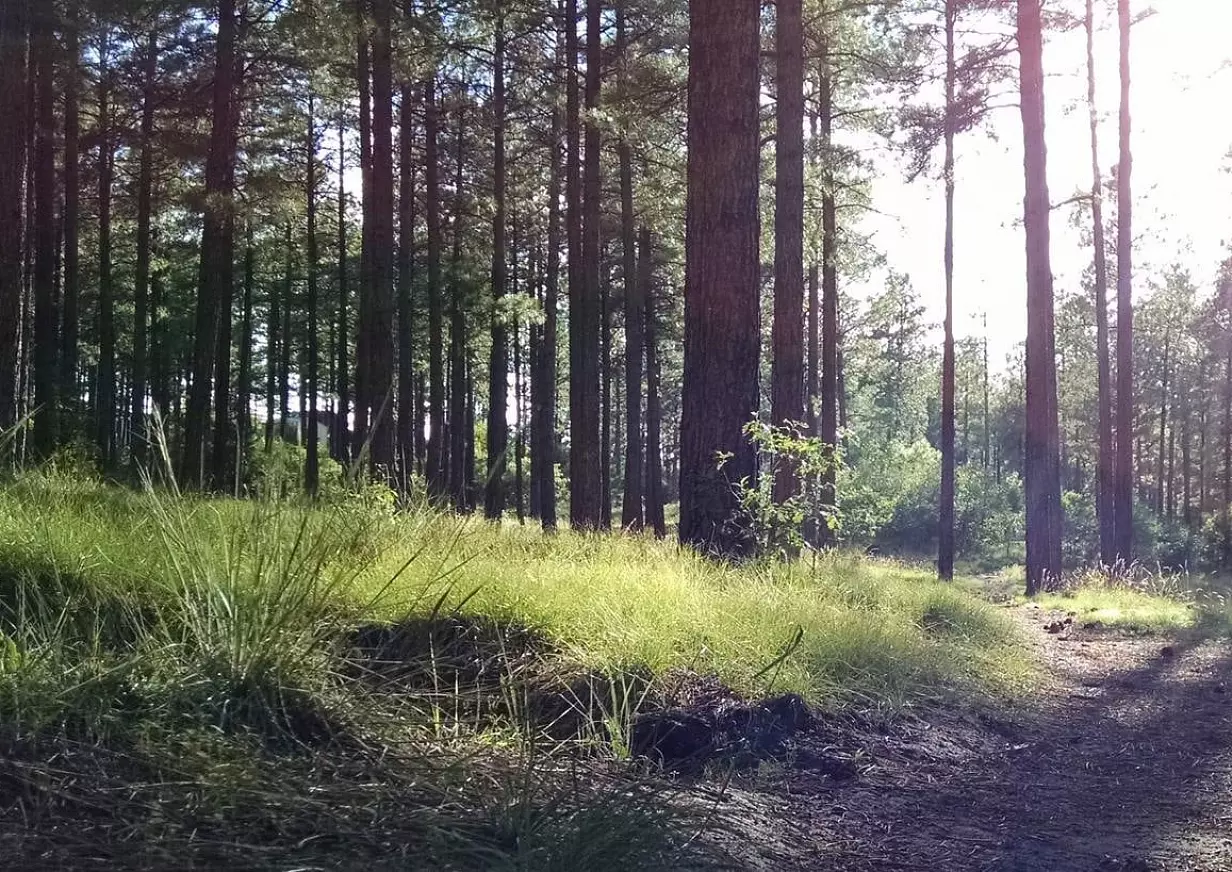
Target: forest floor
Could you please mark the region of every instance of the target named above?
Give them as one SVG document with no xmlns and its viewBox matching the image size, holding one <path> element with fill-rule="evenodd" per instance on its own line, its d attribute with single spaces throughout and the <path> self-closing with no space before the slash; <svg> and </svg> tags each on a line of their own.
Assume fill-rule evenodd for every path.
<svg viewBox="0 0 1232 872">
<path fill-rule="evenodd" d="M 724 841 L 736 864 L 747 869 L 899 870 L 1048 872 L 1225 872 L 1232 869 L 1232 642 L 1196 630 L 1146 635 L 1084 623 L 1081 617 L 1030 604 L 1006 606 L 1036 649 L 1047 674 L 1028 704 L 1012 709 L 939 707 L 883 725 L 859 718 L 825 721 L 797 737 L 792 755 L 780 767 L 764 766 L 730 784 L 725 818 L 739 822 Z"/>
</svg>

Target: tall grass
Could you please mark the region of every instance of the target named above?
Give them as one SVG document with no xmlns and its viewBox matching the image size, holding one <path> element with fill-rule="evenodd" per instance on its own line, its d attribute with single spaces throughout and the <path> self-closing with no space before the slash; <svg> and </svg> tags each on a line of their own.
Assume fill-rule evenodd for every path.
<svg viewBox="0 0 1232 872">
<path fill-rule="evenodd" d="M 652 782 L 627 782 L 616 775 L 577 782 L 534 742 L 495 743 L 472 730 L 436 731 L 424 713 L 442 705 L 438 695 L 413 688 L 371 687 L 351 662 L 354 630 L 389 612 L 392 589 L 405 612 L 439 617 L 451 592 L 448 556 L 400 546 L 395 562 L 381 558 L 397 537 L 425 527 L 441 528 L 428 539 L 451 549 L 453 522 L 427 517 L 395 524 L 388 514 L 260 501 L 210 500 L 147 486 L 143 492 L 123 491 L 51 469 L 26 475 L 0 490 L 0 829 L 20 836 L 0 838 L 0 865 L 84 868 L 99 861 L 171 869 L 192 861 L 209 868 L 277 868 L 324 863 L 352 868 L 411 868 L 574 869 L 672 868 L 693 818 Z M 404 653 L 427 660 L 426 650 Z M 403 576 L 415 564 L 415 581 Z"/>
</svg>

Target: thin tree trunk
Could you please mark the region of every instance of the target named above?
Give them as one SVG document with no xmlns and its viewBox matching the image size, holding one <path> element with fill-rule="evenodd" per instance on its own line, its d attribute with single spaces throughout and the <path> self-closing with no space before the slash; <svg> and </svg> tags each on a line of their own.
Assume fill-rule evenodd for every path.
<svg viewBox="0 0 1232 872">
<path fill-rule="evenodd" d="M 1120 35 L 1120 81 L 1119 162 L 1117 174 L 1118 203 L 1117 282 L 1118 319 L 1117 324 L 1117 389 L 1115 538 L 1116 558 L 1127 563 L 1133 559 L 1133 464 L 1132 441 L 1134 431 L 1133 326 L 1132 287 L 1133 277 L 1132 238 L 1132 156 L 1130 148 L 1130 16 L 1128 0 L 1118 0 L 1118 15 Z"/>
<path fill-rule="evenodd" d="M 837 278 L 837 205 L 835 199 L 832 145 L 834 118 L 833 102 L 834 90 L 833 72 L 828 39 L 823 36 L 819 59 L 819 119 L 825 163 L 823 172 L 822 205 L 823 240 L 822 244 L 821 417 L 820 438 L 830 457 L 822 478 L 821 501 L 826 512 L 833 513 L 837 504 L 837 464 L 842 393 L 840 386 L 839 309 Z M 835 541 L 834 528 L 824 518 L 818 533 L 818 544 L 831 547 Z"/>
<path fill-rule="evenodd" d="M 955 120 L 955 99 L 956 77 L 955 52 L 956 0 L 946 0 L 944 12 L 946 39 L 946 63 L 945 86 L 946 96 L 944 141 L 945 227 L 944 252 L 945 294 L 944 339 L 942 377 L 942 406 L 941 439 L 942 466 L 940 486 L 938 576 L 942 581 L 952 581 L 954 576 L 955 546 L 955 485 L 956 469 L 955 446 L 955 351 L 953 301 L 954 276 Z"/>
<path fill-rule="evenodd" d="M 429 319 L 429 438 L 427 448 L 427 473 L 429 492 L 435 497 L 442 497 L 447 491 L 447 470 L 444 463 L 445 436 L 444 335 L 444 313 L 441 268 L 441 200 L 439 176 L 439 116 L 436 92 L 436 70 L 431 70 L 425 84 L 424 110 L 425 114 L 425 161 L 427 256 Z"/>
<path fill-rule="evenodd" d="M 277 420 L 279 388 L 278 370 L 280 357 L 280 345 L 286 340 L 281 337 L 282 327 L 281 302 L 278 282 L 269 282 L 269 293 L 266 353 L 266 411 L 265 448 L 267 452 L 272 450 L 274 437 L 281 437 L 282 422 Z M 291 268 L 290 228 L 288 223 L 285 234 L 285 273 L 289 279 Z"/>
<path fill-rule="evenodd" d="M 307 393 L 308 412 L 306 434 L 305 490 L 309 498 L 316 499 L 320 488 L 320 441 L 318 431 L 319 361 L 318 286 L 317 197 L 317 167 L 316 163 L 317 137 L 314 94 L 310 88 L 307 97 L 306 165 L 306 194 L 307 302 L 307 379 L 301 379 L 301 394 Z"/>
<path fill-rule="evenodd" d="M 711 0 L 703 11 L 699 3 L 690 4 L 690 35 L 684 370 L 680 447 L 680 540 L 711 553 L 733 556 L 749 552 L 751 544 L 741 524 L 732 524 L 739 510 L 732 484 L 756 476 L 756 455 L 743 430 L 756 412 L 758 402 L 759 324 L 758 310 L 759 50 L 759 3 L 752 0 Z M 720 472 L 715 461 L 720 453 L 727 458 Z"/>
<path fill-rule="evenodd" d="M 34 265 L 33 282 L 34 316 L 33 354 L 34 372 L 34 410 L 33 453 L 38 458 L 47 458 L 54 450 L 57 438 L 57 399 L 58 317 L 55 287 L 56 237 L 55 113 L 54 61 L 57 56 L 55 34 L 55 9 L 48 3 L 36 19 L 32 42 L 37 69 L 36 121 L 33 159 L 34 183 Z M 110 135 L 106 123 L 100 125 L 105 141 Z M 106 119 L 105 99 L 99 117 Z M 114 350 L 111 346 L 111 362 L 114 369 Z M 103 343 L 110 337 L 104 334 Z"/>
<path fill-rule="evenodd" d="M 64 136 L 63 170 L 64 174 L 64 272 L 59 374 L 61 407 L 71 414 L 79 409 L 78 363 L 80 279 L 80 208 L 81 192 L 80 169 L 80 9 L 78 0 L 67 3 L 68 15 L 65 29 Z M 61 438 L 80 425 L 75 420 L 72 428 L 61 427 Z M 0 427 L 4 417 L 0 415 Z"/>
<path fill-rule="evenodd" d="M 405 494 L 409 489 L 414 466 L 415 446 L 415 401 L 412 345 L 414 332 L 412 298 L 412 281 L 414 261 L 414 242 L 416 175 L 413 152 L 414 128 L 414 90 L 408 82 L 401 87 L 400 122 L 400 157 L 399 238 L 397 272 L 398 326 L 398 355 L 397 454 L 400 486 Z"/>
<path fill-rule="evenodd" d="M 1170 332 L 1165 332 L 1160 390 L 1159 439 L 1158 462 L 1157 469 L 1156 517 L 1164 518 L 1166 497 L 1166 480 L 1165 471 L 1167 450 L 1168 412 L 1168 393 L 1170 381 L 1170 347 L 1171 339 Z"/>
<path fill-rule="evenodd" d="M 599 462 L 600 474 L 600 508 L 599 529 L 609 531 L 612 526 L 612 499 L 613 451 L 612 447 L 613 421 L 611 338 L 611 293 L 612 281 L 609 269 L 601 268 L 599 306 L 600 315 L 599 352 L 598 366 L 600 377 L 600 433 Z M 602 246 L 600 252 L 600 264 L 604 263 Z"/>
<path fill-rule="evenodd" d="M 350 305 L 349 297 L 345 173 L 345 126 L 343 114 L 340 111 L 338 130 L 338 248 L 337 353 L 336 375 L 338 400 L 335 415 L 334 457 L 340 462 L 344 462 L 350 455 L 349 422 L 351 407 L 349 363 L 349 337 L 348 316 Z"/>
<path fill-rule="evenodd" d="M 1094 0 L 1087 0 L 1085 17 L 1087 61 L 1087 89 L 1092 169 L 1092 211 L 1095 281 L 1094 298 L 1097 332 L 1098 402 L 1098 452 L 1096 485 L 1101 563 L 1109 567 L 1116 562 L 1115 514 L 1116 494 L 1114 470 L 1116 462 L 1113 434 L 1113 390 L 1109 346 L 1108 303 L 1107 297 L 1108 285 L 1105 232 L 1103 213 L 1103 183 L 1098 150 L 1098 115 L 1096 99 L 1096 79 L 1094 55 Z"/>
<path fill-rule="evenodd" d="M 652 236 L 649 228 L 643 224 L 640 232 L 638 262 L 638 285 L 646 301 L 644 316 L 647 378 L 646 415 L 646 519 L 658 538 L 665 538 L 667 533 L 664 510 L 663 475 L 661 436 L 660 370 L 658 348 L 658 322 L 653 283 Z"/>
<path fill-rule="evenodd" d="M 789 427 L 804 420 L 804 337 L 801 326 L 804 303 L 803 246 L 804 192 L 804 41 L 802 0 L 778 0 L 776 7 L 776 134 L 774 305 L 771 378 L 771 421 L 776 426 Z M 786 502 L 797 495 L 799 488 L 798 470 L 791 463 L 781 462 L 773 485 L 776 502 Z"/>
<path fill-rule="evenodd" d="M 563 130 L 563 120 L 558 99 L 553 101 L 548 192 L 548 216 L 543 339 L 539 354 L 540 378 L 542 383 L 541 404 L 536 415 L 532 460 L 539 496 L 539 508 L 542 525 L 545 531 L 552 532 L 557 529 L 556 479 L 557 440 L 556 436 L 558 307 L 560 272 L 561 226 L 561 149 Z M 557 11 L 560 18 L 559 27 L 565 27 L 566 0 L 561 0 Z M 559 68 L 562 58 L 563 42 L 558 28 L 556 53 Z M 555 82 L 559 92 L 561 73 L 558 69 Z M 570 229 L 570 240 L 575 232 Z"/>
<path fill-rule="evenodd" d="M 639 281 L 633 190 L 632 149 L 627 139 L 622 138 L 618 147 L 620 173 L 622 261 L 625 302 L 625 461 L 621 524 L 624 529 L 639 531 L 643 528 L 643 484 L 645 476 L 643 465 L 642 398 L 645 316 L 644 289 Z M 617 8 L 618 41 L 623 73 L 628 51 L 623 0 Z"/>
<path fill-rule="evenodd" d="M 505 22 L 502 2 L 497 0 L 493 73 L 494 213 L 492 227 L 493 247 L 491 277 L 494 304 L 490 324 L 491 348 L 489 365 L 487 439 L 488 444 L 485 489 L 485 516 L 490 520 L 499 520 L 503 515 L 506 500 L 504 481 L 508 450 L 508 336 L 501 304 L 506 292 L 507 246 L 505 123 L 506 102 L 505 83 Z"/>
<path fill-rule="evenodd" d="M 367 21 L 364 16 L 370 0 L 356 0 L 358 23 L 357 65 L 361 185 L 361 250 L 359 270 L 355 364 L 354 419 L 352 454 L 358 464 L 367 450 L 372 411 L 372 393 L 370 379 L 370 355 L 372 276 L 372 242 L 374 215 L 372 89 L 372 51 Z"/>
<path fill-rule="evenodd" d="M 1049 226 L 1050 205 L 1047 185 L 1044 113 L 1043 43 L 1039 0 L 1020 0 L 1018 8 L 1018 38 L 1021 60 L 1021 110 L 1024 138 L 1026 196 L 1024 216 L 1027 239 L 1028 299 L 1028 327 L 1026 351 L 1026 433 L 1025 462 L 1027 553 L 1027 594 L 1033 595 L 1059 581 L 1061 570 L 1061 522 L 1059 444 L 1052 277 L 1050 261 Z"/>
<path fill-rule="evenodd" d="M 96 439 L 100 460 L 106 470 L 115 466 L 115 413 L 116 409 L 115 360 L 114 291 L 112 269 L 111 213 L 114 166 L 114 147 L 111 126 L 111 71 L 106 67 L 109 53 L 109 36 L 105 34 L 100 56 L 100 72 L 97 97 L 99 142 L 98 179 L 98 210 L 99 232 L 98 240 L 99 276 L 98 321 L 99 355 L 95 395 Z M 208 409 L 209 369 L 202 380 L 206 386 L 205 405 L 199 416 L 203 428 Z M 185 477 L 190 484 L 200 480 L 189 475 Z M 203 431 L 199 441 L 205 441 Z"/>
<path fill-rule="evenodd" d="M 134 289 L 134 319 L 131 409 L 131 453 L 134 467 L 146 464 L 148 439 L 145 424 L 145 408 L 147 389 L 147 348 L 148 295 L 151 254 L 151 225 L 153 170 L 154 87 L 158 68 L 158 35 L 152 31 L 148 39 L 144 64 L 137 215 L 137 237 L 136 270 Z"/>
<path fill-rule="evenodd" d="M 465 109 L 459 104 L 456 140 L 456 166 L 451 277 L 450 365 L 451 369 L 449 421 L 450 442 L 449 449 L 450 479 L 454 504 L 459 511 L 468 512 L 472 507 L 470 490 L 473 477 L 467 462 L 468 384 L 470 377 L 467 364 L 467 332 L 463 277 L 464 210 L 466 206 L 463 193 L 465 162 L 464 138 L 465 130 Z"/>
<path fill-rule="evenodd" d="M 256 256 L 252 218 L 246 221 L 239 365 L 235 403 L 239 446 L 237 453 L 236 483 L 238 496 L 239 484 L 245 480 L 247 472 L 245 466 L 251 448 L 252 424 L 251 396 L 252 392 L 252 371 L 254 319 L 253 304 Z"/>
</svg>

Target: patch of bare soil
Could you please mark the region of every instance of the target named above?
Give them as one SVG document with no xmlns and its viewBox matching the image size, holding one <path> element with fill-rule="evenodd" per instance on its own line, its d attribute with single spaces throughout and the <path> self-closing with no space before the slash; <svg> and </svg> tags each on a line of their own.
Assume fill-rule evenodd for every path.
<svg viewBox="0 0 1232 872">
<path fill-rule="evenodd" d="M 924 718 L 884 725 L 853 718 L 845 722 L 818 719 L 797 737 L 780 764 L 765 764 L 734 777 L 718 804 L 729 827 L 716 838 L 736 868 L 776 870 L 902 870 L 1028 872 L 1232 872 L 1232 644 L 1195 637 L 1144 637 L 1076 624 L 1065 615 L 1028 607 L 1013 609 L 1049 670 L 1049 679 L 1027 709 L 1008 711 L 932 711 Z"/>
</svg>

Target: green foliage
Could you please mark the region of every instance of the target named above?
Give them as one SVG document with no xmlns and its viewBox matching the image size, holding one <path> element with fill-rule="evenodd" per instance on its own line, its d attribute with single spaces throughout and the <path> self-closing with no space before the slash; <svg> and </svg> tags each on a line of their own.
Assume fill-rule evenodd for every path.
<svg viewBox="0 0 1232 872">
<path fill-rule="evenodd" d="M 845 540 L 871 546 L 888 553 L 919 555 L 934 553 L 937 540 L 937 509 L 940 485 L 940 452 L 921 440 L 911 444 L 893 443 L 861 447 L 862 463 L 851 469 L 840 483 L 840 505 Z M 968 560 L 986 560 L 992 563 L 1010 558 L 1009 549 L 1023 538 L 1021 483 L 1015 475 L 1004 475 L 1001 481 L 980 466 L 959 466 L 956 475 L 955 540 L 958 553 Z"/>
<path fill-rule="evenodd" d="M 824 476 L 841 464 L 833 449 L 819 438 L 805 435 L 806 427 L 801 424 L 779 427 L 754 420 L 745 426 L 745 433 L 759 453 L 760 473 L 755 483 L 744 479 L 736 485 L 740 505 L 756 544 L 756 552 L 763 555 L 786 556 L 797 554 L 805 543 L 805 526 L 809 523 L 825 524 L 836 529 L 840 520 L 835 506 L 826 499 Z M 799 484 L 792 494 L 783 500 L 775 497 L 776 481 L 781 474 L 793 475 Z"/>
</svg>

